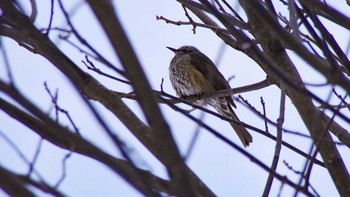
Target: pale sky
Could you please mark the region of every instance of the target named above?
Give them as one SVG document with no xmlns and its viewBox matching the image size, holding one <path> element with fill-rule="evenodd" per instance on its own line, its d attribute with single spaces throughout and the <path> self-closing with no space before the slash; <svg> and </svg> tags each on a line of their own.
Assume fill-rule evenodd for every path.
<svg viewBox="0 0 350 197">
<path fill-rule="evenodd" d="M 135 1 L 116 0 L 114 5 L 146 73 L 154 89 L 159 91 L 162 78 L 164 78 L 164 91 L 174 95 L 168 76 L 168 67 L 173 54 L 166 46 L 177 48 L 183 45 L 193 45 L 203 52 L 215 62 L 223 43 L 212 31 L 197 27 L 197 33 L 193 35 L 191 26 L 177 26 L 156 20 L 156 15 L 176 21 L 187 21 L 179 2 L 167 0 Z M 46 81 L 51 90 L 59 89 L 59 103 L 62 108 L 67 109 L 84 137 L 113 155 L 120 156 L 119 151 L 114 148 L 111 142 L 94 119 L 66 78 L 44 58 L 30 53 L 11 40 L 3 39 L 10 61 L 11 67 L 15 81 L 21 91 L 45 111 L 53 115 L 51 101 L 42 84 Z M 193 152 L 187 163 L 217 196 L 261 196 L 269 174 L 235 150 L 223 143 L 207 131 L 201 128 L 199 137 Z M 58 189 L 68 196 L 125 196 L 143 196 L 102 164 L 74 153 L 67 161 L 66 172 L 67 176 Z M 219 69 L 227 79 L 236 76 L 229 82 L 232 87 L 247 85 L 263 80 L 266 76 L 258 66 L 244 54 L 231 48 L 226 47 L 220 60 Z M 93 102 L 114 132 L 126 143 L 139 167 L 148 170 L 163 178 L 167 177 L 165 169 L 132 135 L 128 130 L 98 103 Z M 117 66 L 121 67 L 98 23 L 87 5 L 83 5 L 77 11 L 72 19 L 79 33 L 103 55 Z M 30 161 L 34 156 L 39 137 L 0 111 L 0 131 L 8 136 L 21 150 Z M 42 176 L 53 186 L 59 179 L 62 172 L 62 160 L 67 153 L 44 141 L 36 167 Z M 197 125 L 166 105 L 161 105 L 162 110 L 182 154 L 185 155 Z M 267 116 L 276 122 L 279 113 L 280 91 L 274 85 L 257 91 L 241 94 L 246 99 L 258 110 L 262 111 L 260 96 L 264 99 L 267 110 Z M 97 75 L 87 70 L 81 60 L 84 60 L 84 55 L 57 37 L 57 32 L 52 31 L 50 38 L 83 70 L 96 77 L 109 89 L 127 92 L 131 91 L 129 87 Z M 269 166 L 273 157 L 275 142 L 252 131 L 253 143 L 246 150 Z M 306 160 L 283 146 L 277 172 L 298 183 L 299 176 L 287 169 L 284 160 L 296 170 L 302 171 Z M 29 168 L 6 142 L 0 137 L 0 165 L 19 173 L 25 173 Z M 310 182 L 321 196 L 337 196 L 338 194 L 327 171 L 315 165 Z M 290 100 L 287 98 L 286 107 L 285 128 L 307 134 L 306 130 Z M 239 140 L 228 123 L 206 114 L 204 121 L 232 141 L 241 145 Z M 242 121 L 264 130 L 264 122 L 243 105 L 239 103 L 236 112 Z M 304 80 L 310 83 L 320 83 L 325 81 L 301 60 L 296 60 L 295 64 Z M 35 23 L 40 28 L 46 27 L 49 19 L 50 1 L 38 0 L 38 17 Z M 283 133 L 283 139 L 307 153 L 311 144 L 311 140 L 289 134 Z M 349 31 L 336 27 L 332 28 L 334 37 L 341 40 L 342 48 L 346 47 L 349 37 Z M 56 1 L 53 27 L 65 27 L 66 24 Z M 345 164 L 350 168 L 350 156 L 345 146 L 338 149 L 343 153 Z M 277 196 L 280 188 L 280 182 L 275 179 L 270 195 Z M 138 105 L 134 101 L 124 100 L 142 119 Z M 315 88 L 311 90 L 317 92 L 325 98 L 328 94 L 330 88 Z M 285 185 L 282 191 L 282 196 L 290 196 L 294 194 L 294 190 Z M 64 1 L 66 9 L 70 10 L 81 1 Z M 338 1 L 336 6 L 348 13 L 349 8 L 344 1 Z M 0 79 L 8 79 L 1 62 Z M 276 129 L 269 124 L 270 132 L 275 135 Z M 192 115 L 199 117 L 202 112 L 194 111 Z M 115 75 L 103 66 L 95 63 L 102 69 Z M 61 116 L 64 125 L 69 125 L 66 119 Z M 41 196 L 48 196 L 42 193 L 37 193 Z M 22 0 L 25 4 L 28 5 L 28 1 Z M 178 105 L 187 109 L 186 105 Z M 0 191 L 0 196 L 6 195 Z"/>
</svg>

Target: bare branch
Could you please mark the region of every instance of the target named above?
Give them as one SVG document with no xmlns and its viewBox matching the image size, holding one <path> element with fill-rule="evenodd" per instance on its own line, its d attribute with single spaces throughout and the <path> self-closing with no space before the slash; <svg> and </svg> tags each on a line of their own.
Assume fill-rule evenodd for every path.
<svg viewBox="0 0 350 197">
<path fill-rule="evenodd" d="M 285 101 L 286 95 L 284 91 L 282 89 L 281 93 L 280 104 L 280 110 L 279 117 L 277 121 L 277 137 L 274 155 L 273 160 L 271 166 L 271 171 L 276 172 L 277 167 L 281 151 L 282 146 L 282 126 L 284 121 L 285 111 Z M 270 191 L 273 181 L 273 174 L 270 173 L 267 181 L 265 187 L 264 191 L 263 196 L 269 196 Z"/>
<path fill-rule="evenodd" d="M 37 14 L 37 9 L 36 0 L 30 0 L 30 2 L 32 10 L 31 14 L 29 18 L 29 20 L 33 23 L 34 23 L 38 13 Z"/>
<path fill-rule="evenodd" d="M 198 27 L 196 26 L 207 28 L 213 30 L 215 33 L 215 31 L 219 31 L 223 33 L 227 33 L 229 32 L 225 29 L 215 26 L 199 23 L 192 21 L 187 22 L 179 21 L 174 21 L 166 18 L 162 16 L 156 16 L 157 21 L 158 20 L 162 20 L 169 24 L 172 24 L 180 26 L 181 25 L 192 25 L 194 27 Z M 194 33 L 195 32 L 195 28 L 193 28 Z"/>
<path fill-rule="evenodd" d="M 115 53 L 119 58 L 122 63 L 130 81 L 138 98 L 138 101 L 152 130 L 152 135 L 154 136 L 154 140 L 160 148 L 160 152 L 164 159 L 162 163 L 167 167 L 168 173 L 172 180 L 176 189 L 179 193 L 179 195 L 186 195 L 193 196 L 196 191 L 190 183 L 189 175 L 187 171 L 178 149 L 172 136 L 171 137 L 170 129 L 163 116 L 157 104 L 155 95 L 152 93 L 150 85 L 131 45 L 113 9 L 112 2 L 91 0 L 88 2 L 106 33 L 115 51 Z"/>
<path fill-rule="evenodd" d="M 24 182 L 17 176 L 13 173 L 7 170 L 0 166 L 0 177 L 1 177 L 0 181 L 0 185 L 3 190 L 8 194 L 11 196 L 22 196 L 35 197 L 35 195 L 29 190 L 25 187 L 25 182 Z"/>
<path fill-rule="evenodd" d="M 201 126 L 220 139 L 225 143 L 244 155 L 259 166 L 260 167 L 270 173 L 280 181 L 289 185 L 295 189 L 302 192 L 306 195 L 309 196 L 313 196 L 307 191 L 306 191 L 299 187 L 287 178 L 271 170 L 271 169 L 258 159 L 234 143 L 233 143 L 226 138 L 222 135 L 201 121 L 196 120 L 196 118 L 185 112 L 182 112 L 185 116 L 199 123 L 200 127 Z M 167 103 L 175 108 L 179 108 L 178 107 L 170 103 Z"/>
<path fill-rule="evenodd" d="M 168 185 L 162 179 L 152 177 L 150 173 L 146 171 L 137 169 L 138 176 L 134 176 L 135 169 L 129 162 L 115 158 L 101 150 L 84 139 L 65 128 L 60 126 L 56 122 L 51 120 L 45 115 L 33 106 L 29 101 L 23 100 L 24 98 L 17 92 L 14 97 L 33 114 L 46 121 L 40 120 L 10 104 L 0 98 L 0 108 L 9 115 L 21 122 L 40 136 L 59 147 L 68 150 L 74 150 L 74 152 L 93 158 L 107 166 L 117 173 L 124 177 L 138 188 L 138 185 L 143 185 L 143 180 L 147 180 L 157 190 L 159 185 Z M 4 84 L 0 83 L 0 90 L 4 91 Z M 143 176 L 142 180 L 136 178 L 139 176 Z M 162 181 L 164 182 L 153 182 L 156 181 Z"/>
<path fill-rule="evenodd" d="M 265 127 L 265 131 L 268 132 L 269 132 L 267 123 L 267 119 L 266 112 L 265 103 L 262 97 L 260 97 L 260 102 L 263 108 L 263 112 Z"/>
<path fill-rule="evenodd" d="M 54 0 L 51 0 L 51 5 L 50 14 L 50 18 L 49 22 L 48 27 L 45 34 L 48 36 L 52 26 L 53 17 L 54 11 Z"/>
</svg>

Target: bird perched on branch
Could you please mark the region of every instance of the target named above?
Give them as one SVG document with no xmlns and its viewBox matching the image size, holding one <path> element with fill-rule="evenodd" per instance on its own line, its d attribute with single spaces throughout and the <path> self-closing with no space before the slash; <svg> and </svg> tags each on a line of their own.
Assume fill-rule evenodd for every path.
<svg viewBox="0 0 350 197">
<path fill-rule="evenodd" d="M 220 90 L 231 89 L 230 86 L 224 77 L 219 71 L 213 62 L 208 57 L 193 46 L 183 46 L 177 49 L 166 47 L 175 53 L 175 57 L 171 61 L 169 69 L 170 80 L 174 89 L 179 97 L 184 97 L 199 95 L 206 92 L 212 92 Z M 222 115 L 227 118 L 232 119 L 231 125 L 237 134 L 239 138 L 245 147 L 250 145 L 248 144 L 252 142 L 252 137 L 245 127 L 241 125 L 239 119 L 231 107 L 237 108 L 231 96 L 226 96 L 224 97 L 216 97 L 194 101 L 193 103 L 200 106 L 208 104 L 217 110 Z"/>
</svg>

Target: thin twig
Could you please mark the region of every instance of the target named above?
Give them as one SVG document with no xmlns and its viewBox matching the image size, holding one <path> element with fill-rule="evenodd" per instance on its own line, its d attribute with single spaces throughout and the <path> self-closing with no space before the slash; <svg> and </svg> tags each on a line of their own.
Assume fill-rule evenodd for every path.
<svg viewBox="0 0 350 197">
<path fill-rule="evenodd" d="M 264 118 L 265 130 L 267 132 L 269 132 L 267 122 L 266 110 L 265 103 L 262 96 L 261 98 L 260 96 L 260 102 L 263 108 L 263 114 Z"/>
<path fill-rule="evenodd" d="M 286 96 L 285 91 L 282 87 L 281 93 L 280 104 L 280 110 L 279 117 L 277 121 L 277 137 L 276 142 L 274 155 L 273 159 L 270 170 L 276 172 L 276 171 L 282 147 L 282 126 L 284 121 L 285 111 L 285 102 Z M 274 177 L 273 174 L 270 173 L 264 189 L 263 196 L 269 196 L 269 195 L 272 185 Z"/>
<path fill-rule="evenodd" d="M 30 0 L 31 8 L 31 10 L 32 8 L 31 13 L 29 17 L 29 20 L 33 23 L 34 23 L 37 16 L 37 7 L 36 0 Z"/>
<path fill-rule="evenodd" d="M 61 176 L 55 185 L 54 188 L 57 189 L 64 180 L 66 176 L 66 168 L 68 167 L 66 167 L 68 159 L 70 158 L 73 153 L 73 151 L 71 151 L 67 153 L 64 157 L 62 161 L 62 172 Z"/>
<path fill-rule="evenodd" d="M 38 142 L 36 150 L 34 154 L 32 162 L 30 162 L 29 166 L 29 170 L 27 174 L 28 178 L 29 177 L 35 168 L 34 167 L 37 160 L 38 160 L 42 145 L 43 139 L 44 138 L 40 138 Z"/>
<path fill-rule="evenodd" d="M 122 83 L 130 85 L 131 83 L 129 81 L 118 78 L 107 73 L 102 71 L 94 65 L 94 64 L 88 57 L 90 56 L 86 55 L 85 54 L 86 63 L 83 59 L 82 62 L 87 68 L 88 69 L 93 71 L 100 75 L 101 75 L 114 80 L 119 82 L 123 82 Z"/>
<path fill-rule="evenodd" d="M 199 23 L 193 21 L 188 22 L 178 21 L 173 21 L 162 16 L 156 16 L 156 20 L 162 20 L 169 24 L 173 24 L 178 26 L 183 25 L 191 25 L 195 27 L 197 26 L 207 28 L 212 30 L 216 32 L 218 31 L 224 33 L 230 33 L 227 30 L 216 26 L 210 25 Z"/>
<path fill-rule="evenodd" d="M 219 10 L 223 13 L 227 14 L 227 13 L 223 7 L 218 0 L 214 0 L 214 1 L 219 8 Z"/>
<path fill-rule="evenodd" d="M 51 0 L 51 5 L 50 14 L 50 18 L 47 30 L 45 34 L 48 36 L 51 29 L 53 19 L 54 9 L 54 0 Z"/>
<path fill-rule="evenodd" d="M 184 10 L 185 14 L 185 15 L 188 19 L 191 24 L 192 22 L 193 30 L 192 28 L 193 34 L 196 34 L 196 27 L 195 23 L 191 17 L 188 13 L 186 8 L 183 4 L 182 6 Z"/>
<path fill-rule="evenodd" d="M 70 123 L 73 127 L 75 132 L 79 135 L 81 135 L 79 131 L 79 129 L 74 122 L 70 115 L 68 111 L 63 109 L 58 105 L 57 100 L 58 95 L 57 90 L 55 95 L 52 94 L 47 84 L 47 82 L 44 82 L 44 85 L 45 89 L 51 98 L 52 103 L 54 104 L 56 115 L 56 121 L 58 124 L 58 116 L 59 116 L 58 112 L 65 114 Z"/>
<path fill-rule="evenodd" d="M 7 144 L 14 150 L 23 162 L 30 166 L 31 164 L 30 160 L 25 156 L 17 145 L 7 136 L 0 130 L 0 137 L 4 139 Z M 44 179 L 38 171 L 33 167 L 32 170 L 39 179 L 40 181 L 44 181 Z"/>
<path fill-rule="evenodd" d="M 339 110 L 340 109 L 344 107 L 342 106 L 344 105 L 346 106 L 348 106 L 350 112 L 350 106 L 349 108 L 350 103 L 347 102 L 346 99 L 348 96 L 348 94 L 344 96 L 344 97 L 337 93 L 338 92 L 334 89 L 336 88 L 333 88 L 332 91 L 341 101 L 342 104 L 343 102 L 343 105 L 340 105 L 338 105 Z"/>
</svg>

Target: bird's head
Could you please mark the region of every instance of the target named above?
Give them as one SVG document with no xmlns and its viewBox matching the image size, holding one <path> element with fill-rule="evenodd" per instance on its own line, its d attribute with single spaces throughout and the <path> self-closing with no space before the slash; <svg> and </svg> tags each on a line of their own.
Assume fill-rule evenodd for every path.
<svg viewBox="0 0 350 197">
<path fill-rule="evenodd" d="M 183 46 L 177 49 L 175 49 L 171 47 L 167 47 L 167 48 L 175 53 L 177 54 L 175 55 L 179 54 L 183 54 L 190 53 L 194 51 L 198 51 L 198 49 L 192 46 Z"/>
</svg>

